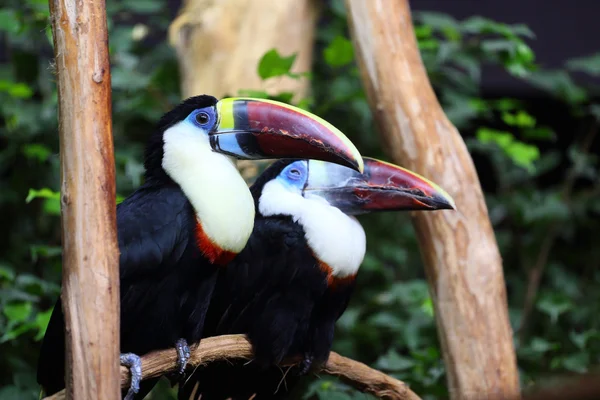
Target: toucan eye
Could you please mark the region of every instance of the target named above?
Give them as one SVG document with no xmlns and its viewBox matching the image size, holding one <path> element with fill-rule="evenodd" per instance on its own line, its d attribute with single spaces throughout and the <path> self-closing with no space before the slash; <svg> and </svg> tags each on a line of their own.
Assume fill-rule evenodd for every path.
<svg viewBox="0 0 600 400">
<path fill-rule="evenodd" d="M 208 123 L 210 119 L 209 115 L 205 112 L 198 112 L 200 113 L 196 114 L 196 120 L 200 125 L 204 125 Z"/>
<path fill-rule="evenodd" d="M 291 171 L 290 169 L 290 174 L 291 174 L 297 177 L 300 176 L 300 171 L 296 169 L 292 169 Z"/>
</svg>

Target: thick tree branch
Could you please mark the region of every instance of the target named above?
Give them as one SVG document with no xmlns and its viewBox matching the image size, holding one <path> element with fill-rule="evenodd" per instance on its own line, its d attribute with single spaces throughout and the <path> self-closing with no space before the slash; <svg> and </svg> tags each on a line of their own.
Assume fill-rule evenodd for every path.
<svg viewBox="0 0 600 400">
<path fill-rule="evenodd" d="M 347 0 L 350 31 L 356 50 L 356 55 L 370 105 L 385 147 L 394 162 L 410 169 L 438 183 L 453 196 L 457 207 L 455 212 L 414 213 L 413 220 L 435 309 L 436 322 L 447 373 L 448 388 L 451 400 L 463 400 L 497 398 L 517 398 L 520 390 L 511 326 L 509 322 L 502 262 L 477 174 L 473 162 L 459 133 L 445 115 L 431 86 L 417 46 L 408 0 L 387 1 L 381 0 Z"/>
<path fill-rule="evenodd" d="M 332 352 L 328 361 L 324 366 L 321 372 L 338 377 L 348 384 L 363 392 L 371 394 L 380 398 L 399 400 L 416 400 L 420 399 L 405 383 L 369 367 L 362 363 L 347 358 Z M 251 345 L 244 335 L 226 335 L 202 340 L 199 346 L 193 349 L 188 365 L 194 367 L 208 364 L 215 361 L 224 360 L 243 359 L 247 360 L 253 357 Z M 177 370 L 177 355 L 175 349 L 168 349 L 147 354 L 142 359 L 143 379 L 155 378 Z M 126 368 L 121 367 L 121 384 L 124 388 L 129 385 L 130 374 Z M 55 400 L 64 399 L 64 390 L 45 399 L 46 400 Z M 294 362 L 285 362 L 287 366 Z"/>
</svg>

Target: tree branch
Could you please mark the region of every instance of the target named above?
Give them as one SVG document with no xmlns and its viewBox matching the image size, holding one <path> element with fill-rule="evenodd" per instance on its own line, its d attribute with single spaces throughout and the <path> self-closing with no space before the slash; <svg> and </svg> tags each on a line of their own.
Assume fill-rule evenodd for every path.
<svg viewBox="0 0 600 400">
<path fill-rule="evenodd" d="M 338 377 L 346 383 L 363 392 L 371 394 L 379 398 L 398 400 L 420 400 L 420 397 L 410 390 L 407 384 L 370 367 L 364 364 L 331 352 L 328 362 L 322 368 L 321 372 Z M 244 335 L 226 335 L 203 339 L 197 347 L 192 349 L 192 353 L 187 366 L 195 367 L 222 360 L 242 359 L 247 360 L 252 359 L 253 355 L 251 345 Z M 142 357 L 142 364 L 143 380 L 158 377 L 177 370 L 177 354 L 175 349 L 169 349 L 150 353 Z M 129 386 L 130 376 L 126 367 L 121 367 L 121 387 Z M 44 400 L 55 400 L 64 399 L 64 390 Z M 291 360 L 283 363 L 291 366 L 295 361 Z"/>
</svg>

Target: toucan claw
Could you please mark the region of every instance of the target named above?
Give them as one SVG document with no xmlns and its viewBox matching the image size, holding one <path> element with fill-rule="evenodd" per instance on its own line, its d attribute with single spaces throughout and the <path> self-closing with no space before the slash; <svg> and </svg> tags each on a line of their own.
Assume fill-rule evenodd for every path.
<svg viewBox="0 0 600 400">
<path fill-rule="evenodd" d="M 175 345 L 178 357 L 177 362 L 178 368 L 178 372 L 181 378 L 183 378 L 188 361 L 191 355 L 191 351 L 187 342 L 185 338 L 180 338 Z"/>
<path fill-rule="evenodd" d="M 299 372 L 298 370 L 298 375 L 305 375 L 311 368 L 314 361 L 314 357 L 312 355 L 306 354 L 305 353 L 303 360 L 298 364 Z"/>
<path fill-rule="evenodd" d="M 132 400 L 137 393 L 139 392 L 140 388 L 140 384 L 142 377 L 142 369 L 141 358 L 137 355 L 133 353 L 124 353 L 120 355 L 120 364 L 126 367 L 130 370 L 131 378 L 131 383 L 126 396 L 125 396 L 124 400 Z"/>
</svg>

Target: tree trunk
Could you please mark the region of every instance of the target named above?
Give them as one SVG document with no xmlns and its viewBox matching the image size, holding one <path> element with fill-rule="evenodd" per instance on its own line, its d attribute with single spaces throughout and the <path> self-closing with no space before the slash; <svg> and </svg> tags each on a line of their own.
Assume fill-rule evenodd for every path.
<svg viewBox="0 0 600 400">
<path fill-rule="evenodd" d="M 386 146 L 395 162 L 417 172 L 438 183 L 454 197 L 457 207 L 455 212 L 414 213 L 413 218 L 435 307 L 438 332 L 442 347 L 451 399 L 518 398 L 519 384 L 511 327 L 508 318 L 506 295 L 501 259 L 476 171 L 462 138 L 443 112 L 432 89 L 420 57 L 413 29 L 408 0 L 347 0 L 351 30 L 363 79 L 371 107 Z"/>
<path fill-rule="evenodd" d="M 298 53 L 293 70 L 295 72 L 310 71 L 317 13 L 315 0 L 185 0 L 181 13 L 173 22 L 169 30 L 170 43 L 177 49 L 182 75 L 182 93 L 184 97 L 206 93 L 219 98 L 226 96 L 237 96 L 240 89 L 265 90 L 270 93 L 282 91 L 291 91 L 303 98 L 307 93 L 309 80 L 303 79 L 297 80 L 285 77 L 262 81 L 256 71 L 260 59 L 269 49 L 276 48 L 283 56 Z"/>
<path fill-rule="evenodd" d="M 115 189 L 115 172 L 111 125 L 111 95 L 105 1 L 50 0 L 50 6 L 58 79 L 61 180 L 62 239 L 63 249 L 63 288 L 62 297 L 66 326 L 66 384 L 68 397 L 76 399 L 116 399 L 121 397 L 119 358 L 119 303 L 118 250 L 116 234 Z"/>
</svg>

